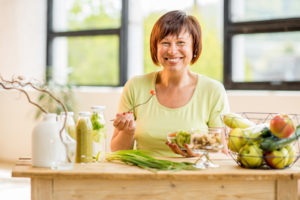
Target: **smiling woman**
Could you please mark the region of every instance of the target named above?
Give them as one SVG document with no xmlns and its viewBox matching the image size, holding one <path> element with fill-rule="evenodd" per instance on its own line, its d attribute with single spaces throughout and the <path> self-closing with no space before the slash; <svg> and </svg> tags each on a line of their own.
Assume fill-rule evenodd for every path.
<svg viewBox="0 0 300 200">
<path fill-rule="evenodd" d="M 169 68 L 169 70 L 174 70 L 179 67 L 179 71 L 181 66 L 187 66 L 196 62 L 200 55 L 202 47 L 201 40 L 201 33 L 200 26 L 196 18 L 190 16 L 183 21 L 186 24 L 180 24 L 175 21 L 181 18 L 180 14 L 176 11 L 172 11 L 169 15 L 165 15 L 159 19 L 155 25 L 154 25 L 150 40 L 151 54 L 152 59 L 154 64 L 164 66 L 164 68 Z M 167 22 L 167 27 L 165 27 Z"/>
<path fill-rule="evenodd" d="M 219 116 L 229 110 L 227 98 L 225 90 L 222 84 L 203 75 L 194 73 L 190 69 L 190 65 L 194 64 L 198 59 L 200 55 L 202 47 L 200 26 L 196 18 L 182 11 L 176 10 L 167 13 L 160 17 L 153 27 L 150 39 L 150 47 L 152 60 L 155 65 L 162 67 L 162 70 L 135 77 L 127 82 L 124 89 L 119 106 L 119 111 L 114 122 L 115 129 L 111 144 L 112 151 L 134 148 L 134 144 L 136 141 L 136 148 L 151 151 L 153 155 L 170 157 L 179 155 L 189 157 L 198 155 L 194 153 L 187 147 L 185 152 L 180 150 L 176 144 L 166 143 L 167 134 L 178 130 L 205 129 L 209 127 L 222 127 L 222 123 Z M 149 97 L 148 92 L 153 89 L 156 94 L 148 103 L 135 109 L 132 114 L 125 112 L 135 105 L 145 101 Z"/>
</svg>

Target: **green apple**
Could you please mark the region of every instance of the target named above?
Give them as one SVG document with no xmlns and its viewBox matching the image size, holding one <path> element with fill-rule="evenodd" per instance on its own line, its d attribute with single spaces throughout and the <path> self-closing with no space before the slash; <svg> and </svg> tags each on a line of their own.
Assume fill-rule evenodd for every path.
<svg viewBox="0 0 300 200">
<path fill-rule="evenodd" d="M 288 152 L 289 151 L 285 148 L 281 148 L 270 152 L 265 153 L 264 158 L 267 164 L 272 168 L 277 169 L 281 169 L 287 166 L 287 162 L 289 161 Z"/>
<path fill-rule="evenodd" d="M 238 159 L 242 164 L 244 167 L 249 168 L 257 168 L 261 166 L 263 161 L 263 153 L 262 149 L 260 149 L 258 145 L 254 144 L 245 144 L 240 150 L 238 155 Z"/>
<path fill-rule="evenodd" d="M 290 144 L 286 146 L 285 149 L 287 149 L 288 153 L 288 160 L 286 164 L 286 166 L 289 166 L 290 165 L 295 161 L 297 153 L 296 150 L 295 146 L 292 144 Z"/>
<path fill-rule="evenodd" d="M 239 152 L 240 148 L 246 143 L 246 141 L 243 130 L 239 128 L 235 128 L 231 130 L 229 134 L 228 144 L 228 148 L 232 151 L 237 152 Z"/>
</svg>

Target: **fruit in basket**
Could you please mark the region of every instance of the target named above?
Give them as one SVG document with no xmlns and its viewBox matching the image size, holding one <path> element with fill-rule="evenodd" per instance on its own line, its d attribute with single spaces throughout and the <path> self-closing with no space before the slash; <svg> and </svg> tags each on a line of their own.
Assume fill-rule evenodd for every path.
<svg viewBox="0 0 300 200">
<path fill-rule="evenodd" d="M 295 131 L 295 127 L 292 120 L 291 119 L 288 115 L 276 115 L 270 122 L 270 129 L 271 131 L 276 137 L 281 138 L 287 138 L 291 136 L 294 132 Z"/>
<path fill-rule="evenodd" d="M 271 135 L 271 133 L 268 128 L 268 124 L 262 123 L 264 124 L 260 124 L 244 129 L 243 130 L 244 134 L 246 138 L 245 138 L 247 143 L 260 142 L 261 142 L 263 138 Z"/>
<path fill-rule="evenodd" d="M 291 137 L 283 139 L 278 138 L 274 136 L 272 136 L 265 138 L 264 139 L 260 144 L 260 148 L 264 150 L 266 152 L 274 151 L 274 150 L 282 148 L 287 145 L 298 139 L 300 136 L 300 125 L 298 125 L 295 132 Z"/>
<path fill-rule="evenodd" d="M 289 162 L 289 157 L 288 150 L 286 148 L 282 148 L 269 152 L 265 153 L 264 158 L 268 166 L 275 169 L 281 169 L 287 166 L 288 160 Z"/>
<path fill-rule="evenodd" d="M 257 168 L 261 166 L 263 161 L 263 152 L 259 147 L 258 145 L 254 144 L 245 144 L 240 150 L 238 156 L 238 161 L 241 162 L 242 165 L 247 168 Z"/>
<path fill-rule="evenodd" d="M 288 152 L 288 160 L 286 164 L 286 166 L 289 166 L 290 165 L 295 161 L 297 153 L 296 150 L 295 146 L 291 144 L 288 145 L 284 148 L 286 148 Z"/>
<path fill-rule="evenodd" d="M 245 136 L 243 130 L 240 128 L 235 128 L 231 130 L 229 134 L 228 144 L 228 148 L 232 151 L 237 152 L 239 152 L 240 149 L 246 142 Z"/>
<path fill-rule="evenodd" d="M 228 113 L 230 114 L 225 114 L 223 117 L 223 121 L 228 127 L 233 128 L 247 128 L 255 125 L 256 124 L 247 119 L 242 117 L 241 115 L 234 113 Z"/>
</svg>

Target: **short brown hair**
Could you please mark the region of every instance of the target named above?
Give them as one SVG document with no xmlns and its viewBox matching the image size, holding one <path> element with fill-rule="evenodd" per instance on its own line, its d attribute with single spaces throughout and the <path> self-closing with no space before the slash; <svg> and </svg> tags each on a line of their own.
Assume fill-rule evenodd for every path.
<svg viewBox="0 0 300 200">
<path fill-rule="evenodd" d="M 201 35 L 201 30 L 200 25 L 198 21 L 194 16 L 188 15 L 183 11 L 175 10 L 176 11 L 171 11 L 165 14 L 159 18 L 153 27 L 150 38 L 150 49 L 152 60 L 155 65 L 160 65 L 157 56 L 157 45 L 162 39 L 168 35 L 179 35 L 182 30 L 186 30 L 187 32 L 191 34 L 193 42 L 193 57 L 190 64 L 194 64 L 198 59 L 201 53 L 202 48 Z"/>
</svg>

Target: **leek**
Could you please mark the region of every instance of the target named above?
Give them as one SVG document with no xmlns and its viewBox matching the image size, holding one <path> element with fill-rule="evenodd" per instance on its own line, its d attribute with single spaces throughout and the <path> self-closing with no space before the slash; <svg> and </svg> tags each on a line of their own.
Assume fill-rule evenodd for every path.
<svg viewBox="0 0 300 200">
<path fill-rule="evenodd" d="M 139 150 L 121 150 L 116 152 L 108 153 L 106 156 L 106 160 L 111 162 L 116 161 L 121 161 L 126 164 L 130 165 L 134 165 L 139 167 L 150 171 L 155 172 L 162 170 L 166 171 L 167 170 L 175 171 L 184 170 L 194 170 L 198 169 L 194 167 L 194 163 L 186 162 L 177 162 L 166 160 L 161 159 L 157 159 L 147 154 L 147 151 Z"/>
</svg>

